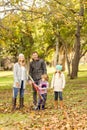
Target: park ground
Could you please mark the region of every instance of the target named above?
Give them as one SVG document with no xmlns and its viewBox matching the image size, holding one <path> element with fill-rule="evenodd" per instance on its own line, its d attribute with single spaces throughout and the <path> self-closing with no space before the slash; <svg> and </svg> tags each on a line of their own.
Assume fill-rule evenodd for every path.
<svg viewBox="0 0 87 130">
<path fill-rule="evenodd" d="M 55 108 L 54 110 L 53 99 L 53 90 L 49 88 L 48 91 L 48 96 L 46 106 L 46 108 L 47 109 L 38 111 L 32 110 L 32 90 L 30 86 L 27 86 L 25 93 L 25 108 L 24 106 L 23 110 L 17 110 L 14 112 L 11 111 L 12 105 L 12 92 L 13 76 L 11 70 L 10 72 L 8 71 L 6 72 L 0 71 L 0 130 L 87 130 L 87 65 L 85 64 L 79 66 L 78 79 L 70 80 L 68 76 L 67 78 L 67 74 L 65 71 L 66 81 L 66 86 L 63 93 L 64 101 L 64 109 L 60 109 L 60 105 L 57 110 Z M 52 77 L 52 68 L 47 70 L 49 70 L 49 83 Z M 19 105 L 19 101 L 17 101 L 17 105 Z"/>
</svg>

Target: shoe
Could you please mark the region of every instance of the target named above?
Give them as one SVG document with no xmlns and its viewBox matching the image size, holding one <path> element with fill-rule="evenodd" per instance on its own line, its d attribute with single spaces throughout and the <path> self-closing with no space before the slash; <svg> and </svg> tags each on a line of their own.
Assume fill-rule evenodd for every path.
<svg viewBox="0 0 87 130">
<path fill-rule="evenodd" d="M 46 109 L 45 108 L 44 104 L 43 106 L 42 104 L 42 110 Z"/>
<path fill-rule="evenodd" d="M 36 107 L 35 110 L 40 110 L 40 105 Z"/>
<path fill-rule="evenodd" d="M 34 110 L 38 110 L 38 107 L 36 106 L 35 105 Z"/>
</svg>

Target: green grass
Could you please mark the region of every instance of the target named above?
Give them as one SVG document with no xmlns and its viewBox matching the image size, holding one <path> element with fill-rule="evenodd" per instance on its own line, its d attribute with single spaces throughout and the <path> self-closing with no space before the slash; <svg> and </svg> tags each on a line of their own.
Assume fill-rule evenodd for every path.
<svg viewBox="0 0 87 130">
<path fill-rule="evenodd" d="M 64 127 L 66 130 L 67 120 L 70 122 L 70 126 L 75 123 L 74 120 L 79 124 L 79 122 L 82 123 L 81 130 L 85 130 L 87 130 L 82 127 L 87 128 L 87 127 L 86 123 L 84 126 L 84 122 L 87 123 L 85 120 L 85 115 L 87 111 L 87 65 L 80 65 L 79 69 L 78 78 L 73 80 L 70 80 L 66 75 L 66 86 L 63 93 L 64 103 L 66 106 L 66 110 L 69 117 L 66 119 L 64 119 L 64 115 L 63 115 L 61 110 L 55 110 L 53 105 L 54 97 L 53 90 L 51 89 L 48 90 L 48 97 L 46 107 L 48 108 L 44 111 L 39 111 L 41 112 L 31 110 L 32 106 L 32 90 L 30 86 L 27 86 L 25 93 L 25 108 L 22 110 L 21 111 L 17 110 L 17 111 L 13 113 L 11 111 L 12 103 L 12 92 L 13 80 L 13 76 L 11 71 L 3 72 L 1 70 L 0 75 L 0 128 L 3 128 L 0 130 L 28 130 L 30 129 L 28 128 L 33 128 L 29 130 L 37 130 L 36 127 L 39 130 L 44 126 L 44 127 L 46 126 L 47 127 L 53 123 L 54 124 L 56 123 L 52 122 L 51 118 L 53 118 L 58 125 L 59 123 L 59 130 L 61 130 L 62 124 L 62 123 L 66 125 Z M 50 67 L 49 70 L 49 76 L 50 80 L 48 81 L 51 81 L 53 71 L 53 67 L 52 69 L 52 73 L 50 73 L 51 71 Z M 19 105 L 19 101 L 17 99 L 17 105 Z M 58 128 L 56 127 L 52 127 L 56 129 Z M 79 128 L 75 130 L 80 130 Z M 38 122 L 39 120 L 40 124 Z M 74 130 L 72 129 L 71 129 L 69 130 Z M 55 129 L 51 129 L 53 130 Z M 57 118 L 59 119 L 56 119 Z"/>
<path fill-rule="evenodd" d="M 0 74 L 0 90 L 4 90 L 12 88 L 13 82 L 13 72 L 11 71 L 1 71 Z"/>
</svg>

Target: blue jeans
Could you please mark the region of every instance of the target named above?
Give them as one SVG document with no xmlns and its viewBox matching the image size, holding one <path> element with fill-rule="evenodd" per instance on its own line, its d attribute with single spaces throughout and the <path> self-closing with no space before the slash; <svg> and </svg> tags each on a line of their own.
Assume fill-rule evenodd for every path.
<svg viewBox="0 0 87 130">
<path fill-rule="evenodd" d="M 19 91 L 20 97 L 21 98 L 25 97 L 24 96 L 24 90 L 23 85 L 24 81 L 21 81 L 21 88 L 15 88 L 14 86 L 13 91 L 13 98 L 17 98 L 18 94 Z"/>
<path fill-rule="evenodd" d="M 33 104 L 36 105 L 37 103 L 37 93 L 36 89 L 32 86 L 33 94 Z M 34 84 L 39 85 L 40 80 L 39 82 L 39 80 L 34 82 L 36 83 Z"/>
<path fill-rule="evenodd" d="M 59 92 L 55 91 L 54 94 L 54 99 L 55 101 L 59 99 L 58 98 L 62 101 L 63 100 L 62 93 L 63 92 Z"/>
<path fill-rule="evenodd" d="M 42 105 L 41 104 L 45 106 L 46 101 L 47 97 L 47 93 L 43 94 L 40 95 L 43 97 L 43 101 L 41 98 L 39 98 L 38 103 L 38 105 Z"/>
</svg>

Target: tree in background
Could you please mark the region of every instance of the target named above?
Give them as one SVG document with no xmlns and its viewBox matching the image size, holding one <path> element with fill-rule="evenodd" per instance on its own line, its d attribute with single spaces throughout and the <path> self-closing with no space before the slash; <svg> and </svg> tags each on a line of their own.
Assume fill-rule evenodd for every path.
<svg viewBox="0 0 87 130">
<path fill-rule="evenodd" d="M 32 51 L 38 51 L 40 56 L 45 59 L 48 63 L 52 63 L 52 58 L 54 62 L 55 61 L 54 65 L 59 64 L 61 58 L 61 63 L 63 64 L 63 68 L 65 68 L 65 64 L 67 61 L 68 74 L 72 79 L 78 76 L 78 72 L 79 62 L 81 58 L 87 51 L 87 44 L 86 29 L 87 23 L 86 19 L 87 15 L 87 4 L 85 0 L 81 1 L 82 2 L 75 0 L 76 1 L 70 0 L 67 1 L 63 0 L 52 0 L 41 0 L 35 1 L 37 0 L 32 0 L 31 2 L 22 0 L 21 0 L 14 1 L 7 1 L 9 2 L 4 1 L 0 3 L 2 5 L 3 9 L 4 10 L 0 10 L 1 13 L 4 13 L 4 18 L 3 16 L 0 20 L 0 30 L 1 28 L 0 36 L 1 44 L 4 42 L 5 45 L 4 48 L 6 52 L 15 57 L 19 54 L 17 53 L 23 52 L 25 55 L 28 63 Z M 56 57 L 54 57 L 54 54 L 56 54 Z"/>
</svg>

